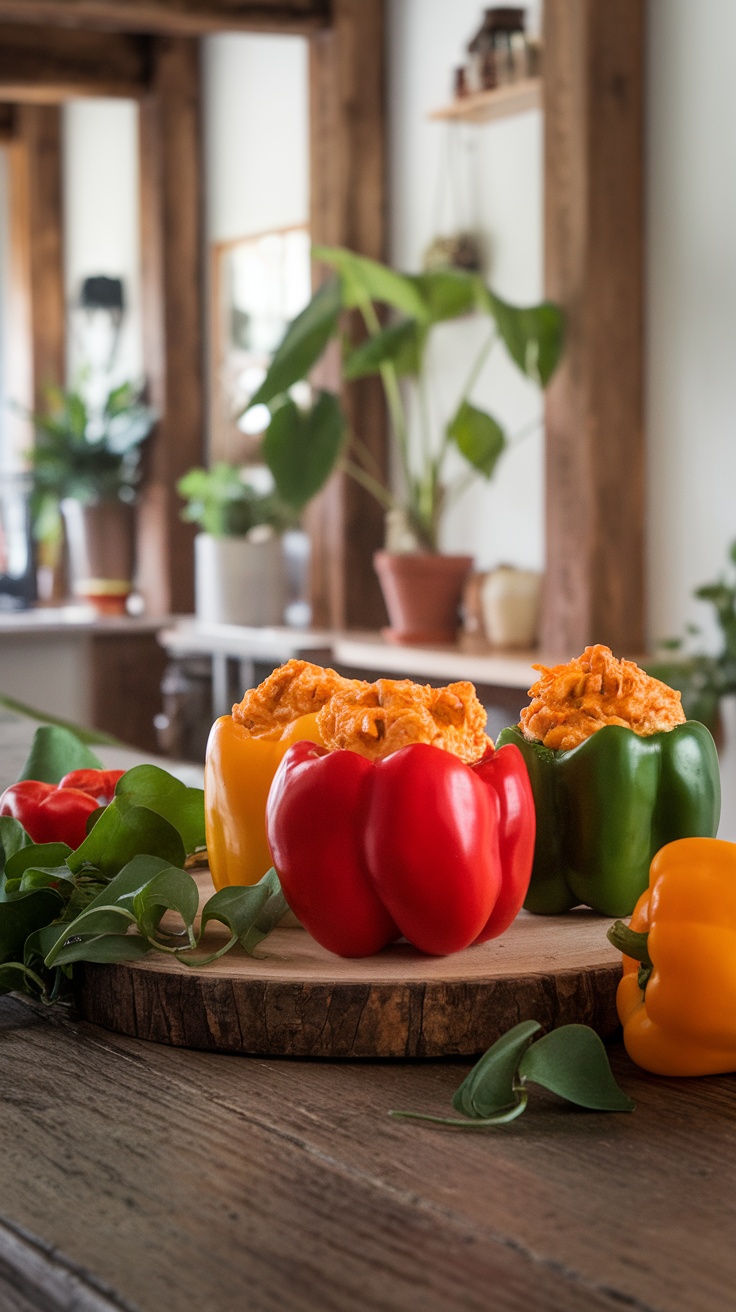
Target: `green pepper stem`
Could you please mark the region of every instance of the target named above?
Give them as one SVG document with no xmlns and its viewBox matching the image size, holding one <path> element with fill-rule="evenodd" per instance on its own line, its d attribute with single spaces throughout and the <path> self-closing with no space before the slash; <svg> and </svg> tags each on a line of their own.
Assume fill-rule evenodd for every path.
<svg viewBox="0 0 736 1312">
<path fill-rule="evenodd" d="M 651 969 L 653 964 L 648 951 L 648 932 L 638 932 L 633 930 L 622 921 L 618 920 L 607 930 L 607 937 L 614 947 L 627 956 L 639 962 L 644 966 Z"/>
</svg>

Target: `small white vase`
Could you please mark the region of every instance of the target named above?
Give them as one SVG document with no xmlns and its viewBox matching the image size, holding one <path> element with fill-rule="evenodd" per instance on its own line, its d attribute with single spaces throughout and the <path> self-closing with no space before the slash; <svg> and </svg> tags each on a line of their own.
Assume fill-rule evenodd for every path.
<svg viewBox="0 0 736 1312">
<path fill-rule="evenodd" d="M 257 626 L 283 624 L 286 599 L 286 586 L 281 537 L 270 531 L 267 536 L 254 529 L 249 536 L 220 538 L 204 533 L 195 536 L 195 609 L 197 618 L 204 623 L 224 623 Z"/>
<path fill-rule="evenodd" d="M 481 604 L 484 626 L 488 640 L 493 646 L 530 649 L 534 646 L 537 636 L 541 591 L 541 575 L 537 572 L 519 569 L 509 566 L 501 566 L 487 573 L 481 585 Z"/>
</svg>

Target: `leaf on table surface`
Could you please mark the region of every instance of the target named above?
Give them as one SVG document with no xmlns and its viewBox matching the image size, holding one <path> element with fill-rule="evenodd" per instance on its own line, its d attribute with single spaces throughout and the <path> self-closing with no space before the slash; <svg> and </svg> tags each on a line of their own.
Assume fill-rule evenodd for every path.
<svg viewBox="0 0 736 1312">
<path fill-rule="evenodd" d="M 175 912 L 182 918 L 190 947 L 196 946 L 192 928 L 198 910 L 199 898 L 198 888 L 193 878 L 182 868 L 168 867 L 155 874 L 133 897 L 132 907 L 141 935 L 152 940 L 158 932 L 161 919 L 167 911 Z"/>
<path fill-rule="evenodd" d="M 256 885 L 248 886 L 228 886 L 215 893 L 204 906 L 201 921 L 202 934 L 210 920 L 217 920 L 231 930 L 232 937 L 228 945 L 205 960 L 210 960 L 222 955 L 237 941 L 250 956 L 260 942 L 276 927 L 288 910 L 287 904 L 275 869 L 271 868 Z"/>
<path fill-rule="evenodd" d="M 187 855 L 205 845 L 204 793 L 202 789 L 189 787 L 165 770 L 153 765 L 143 764 L 127 771 L 118 782 L 115 792 L 115 804 L 121 813 L 126 814 L 132 807 L 139 806 L 145 807 L 161 816 L 175 828 L 181 837 Z"/>
<path fill-rule="evenodd" d="M 0 901 L 0 962 L 12 962 L 23 958 L 24 944 L 29 935 L 54 919 L 63 906 L 63 899 L 56 890 L 46 888 L 23 893 L 19 892 L 2 897 Z"/>
<path fill-rule="evenodd" d="M 68 944 L 61 950 L 56 958 L 56 965 L 68 965 L 78 962 L 102 963 L 106 964 L 123 961 L 137 960 L 152 950 L 151 942 L 139 935 L 124 935 L 109 932 L 101 935 L 83 938 Z"/>
<path fill-rule="evenodd" d="M 486 1117 L 514 1105 L 517 1101 L 516 1076 L 522 1055 L 530 1045 L 533 1036 L 541 1030 L 540 1024 L 532 1019 L 518 1024 L 494 1043 L 478 1061 L 456 1092 L 452 1100 L 454 1109 L 469 1117 Z"/>
<path fill-rule="evenodd" d="M 34 780 L 57 785 L 65 775 L 77 769 L 102 768 L 102 763 L 86 744 L 70 731 L 57 725 L 47 724 L 40 726 L 35 733 L 29 756 L 18 780 Z"/>
<path fill-rule="evenodd" d="M 136 856 L 152 856 L 160 859 L 167 865 L 182 867 L 186 856 L 182 839 L 176 828 L 165 818 L 147 807 L 134 805 L 123 811 L 114 800 L 104 811 L 82 844 L 67 860 L 71 870 L 76 874 L 87 864 L 96 867 L 108 879 L 117 874 Z"/>
<path fill-rule="evenodd" d="M 595 1031 L 585 1025 L 573 1024 L 553 1030 L 541 1038 L 523 1054 L 518 1070 L 523 1079 L 540 1085 L 581 1107 L 603 1111 L 632 1111 L 635 1105 L 632 1099 L 623 1093 L 614 1078 L 604 1044 Z"/>
<path fill-rule="evenodd" d="M 19 821 L 12 817 L 2 816 L 0 820 L 0 875 L 4 869 L 7 863 L 16 853 L 32 844 L 32 840 Z"/>
</svg>

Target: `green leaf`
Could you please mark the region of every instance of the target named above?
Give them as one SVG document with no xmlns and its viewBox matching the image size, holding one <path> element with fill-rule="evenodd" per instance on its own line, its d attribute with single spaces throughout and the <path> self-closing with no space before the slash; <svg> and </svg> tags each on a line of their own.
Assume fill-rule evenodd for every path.
<svg viewBox="0 0 736 1312">
<path fill-rule="evenodd" d="M 182 867 L 186 856 L 181 836 L 170 822 L 147 807 L 135 805 L 123 812 L 114 800 L 103 812 L 84 842 L 68 859 L 69 868 L 76 874 L 85 865 L 95 866 L 107 879 L 117 875 L 135 856 L 144 855 L 161 859 L 167 865 Z"/>
<path fill-rule="evenodd" d="M 250 956 L 254 949 L 278 924 L 289 909 L 276 872 L 272 867 L 255 886 L 231 886 L 221 889 L 210 898 L 203 908 L 201 922 L 201 934 L 211 919 L 227 925 L 233 936 L 228 945 L 208 960 L 221 955 L 237 941 Z"/>
<path fill-rule="evenodd" d="M 484 476 L 490 480 L 497 463 L 507 444 L 505 435 L 499 424 L 487 413 L 464 400 L 447 428 L 448 436 L 454 441 L 458 449 L 468 462 Z"/>
<path fill-rule="evenodd" d="M 74 770 L 86 768 L 102 768 L 102 762 L 83 742 L 67 729 L 54 725 L 42 725 L 36 731 L 29 756 L 19 777 L 20 781 L 30 779 L 57 785 L 65 775 Z"/>
<path fill-rule="evenodd" d="M 198 910 L 199 898 L 197 886 L 192 876 L 182 869 L 169 867 L 158 872 L 133 898 L 132 908 L 141 934 L 150 939 L 155 937 L 161 920 L 166 911 L 175 911 L 183 920 L 190 946 L 196 945 L 191 929 Z"/>
<path fill-rule="evenodd" d="M 298 511 L 321 489 L 334 469 L 345 438 L 345 421 L 337 398 L 330 393 L 322 391 L 310 411 L 303 414 L 292 400 L 288 400 L 275 411 L 263 440 L 263 456 L 273 475 L 278 492 L 284 502 Z"/>
<path fill-rule="evenodd" d="M 378 373 L 382 364 L 392 363 L 399 375 L 416 375 L 420 372 L 424 334 L 415 320 L 408 320 L 391 326 L 368 338 L 352 351 L 344 362 L 343 371 L 345 378 L 352 380 Z"/>
<path fill-rule="evenodd" d="M 457 1090 L 452 1101 L 454 1109 L 468 1117 L 488 1117 L 517 1103 L 516 1075 L 521 1057 L 531 1042 L 533 1035 L 541 1030 L 540 1023 L 530 1019 L 515 1026 L 492 1045 L 480 1059 Z"/>
<path fill-rule="evenodd" d="M 66 859 L 72 850 L 66 843 L 29 844 L 18 851 L 7 861 L 5 872 L 7 880 L 20 879 L 26 871 L 33 869 L 46 870 L 51 867 L 66 866 Z"/>
<path fill-rule="evenodd" d="M 204 793 L 202 789 L 188 787 L 168 772 L 154 765 L 140 765 L 127 771 L 118 782 L 115 793 L 115 803 L 120 813 L 125 814 L 134 806 L 143 806 L 166 819 L 180 834 L 186 853 L 190 854 L 205 844 Z"/>
<path fill-rule="evenodd" d="M 0 816 L 0 875 L 7 862 L 18 852 L 24 848 L 31 845 L 32 841 L 19 821 L 12 817 Z"/>
<path fill-rule="evenodd" d="M 599 1036 L 589 1027 L 577 1024 L 560 1027 L 541 1038 L 526 1051 L 520 1060 L 519 1073 L 523 1079 L 541 1085 L 578 1106 L 601 1111 L 633 1111 L 635 1104 L 619 1087 L 613 1076 L 605 1048 Z"/>
<path fill-rule="evenodd" d="M 265 379 L 248 404 L 248 409 L 260 404 L 268 404 L 276 397 L 284 393 L 296 382 L 304 378 L 322 354 L 330 338 L 336 330 L 340 311 L 342 307 L 340 279 L 332 278 L 321 285 L 305 309 L 293 320 L 273 358 Z"/>
<path fill-rule="evenodd" d="M 457 269 L 438 269 L 421 273 L 412 279 L 426 306 L 428 315 L 433 323 L 455 318 L 470 313 L 478 307 L 479 287 L 485 291 L 478 275 Z"/>
<path fill-rule="evenodd" d="M 13 961 L 0 964 L 0 994 L 11 992 L 24 992 L 33 995 L 41 995 L 46 991 L 43 981 L 35 972 L 22 962 Z"/>
<path fill-rule="evenodd" d="M 28 936 L 51 921 L 59 912 L 63 904 L 63 900 L 57 891 L 50 889 L 41 889 L 32 892 L 7 895 L 3 889 L 0 895 L 0 962 L 14 961 L 22 958 L 24 945 Z"/>
<path fill-rule="evenodd" d="M 343 304 L 348 308 L 359 308 L 369 302 L 374 301 L 392 306 L 413 318 L 422 320 L 427 317 L 426 307 L 412 277 L 397 272 L 382 264 L 342 248 L 315 246 L 312 251 L 313 258 L 337 269 L 341 276 Z"/>
<path fill-rule="evenodd" d="M 486 289 L 485 294 L 486 307 L 495 319 L 501 336 L 510 355 L 522 371 L 543 387 L 547 384 L 559 361 L 562 352 L 564 332 L 564 318 L 560 308 L 549 302 L 526 308 L 515 307 L 504 301 L 494 293 Z"/>
<path fill-rule="evenodd" d="M 149 942 L 138 934 L 124 934 L 107 933 L 102 935 L 83 939 L 69 944 L 61 950 L 56 958 L 56 965 L 68 965 L 80 961 L 103 963 L 136 960 L 152 950 Z"/>
<path fill-rule="evenodd" d="M 141 891 L 170 866 L 169 862 L 159 857 L 141 854 L 130 860 L 74 919 L 59 927 L 56 935 L 52 932 L 54 927 L 47 928 L 41 946 L 45 951 L 45 965 L 52 966 L 62 952 L 67 953 L 68 940 L 84 935 L 91 937 L 105 933 L 122 934 L 135 920 L 134 901 Z M 70 957 L 64 956 L 63 961 L 69 961 Z"/>
</svg>

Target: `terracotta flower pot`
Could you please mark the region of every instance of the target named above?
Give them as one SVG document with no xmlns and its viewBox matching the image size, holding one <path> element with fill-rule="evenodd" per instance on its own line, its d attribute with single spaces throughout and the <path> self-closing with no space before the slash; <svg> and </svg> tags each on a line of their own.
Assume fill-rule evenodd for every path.
<svg viewBox="0 0 736 1312">
<path fill-rule="evenodd" d="M 374 554 L 374 563 L 389 614 L 390 628 L 383 632 L 393 641 L 404 644 L 452 643 L 455 639 L 459 625 L 459 609 L 464 583 L 473 563 L 472 557 L 422 553 L 395 554 L 381 550 Z"/>
</svg>

